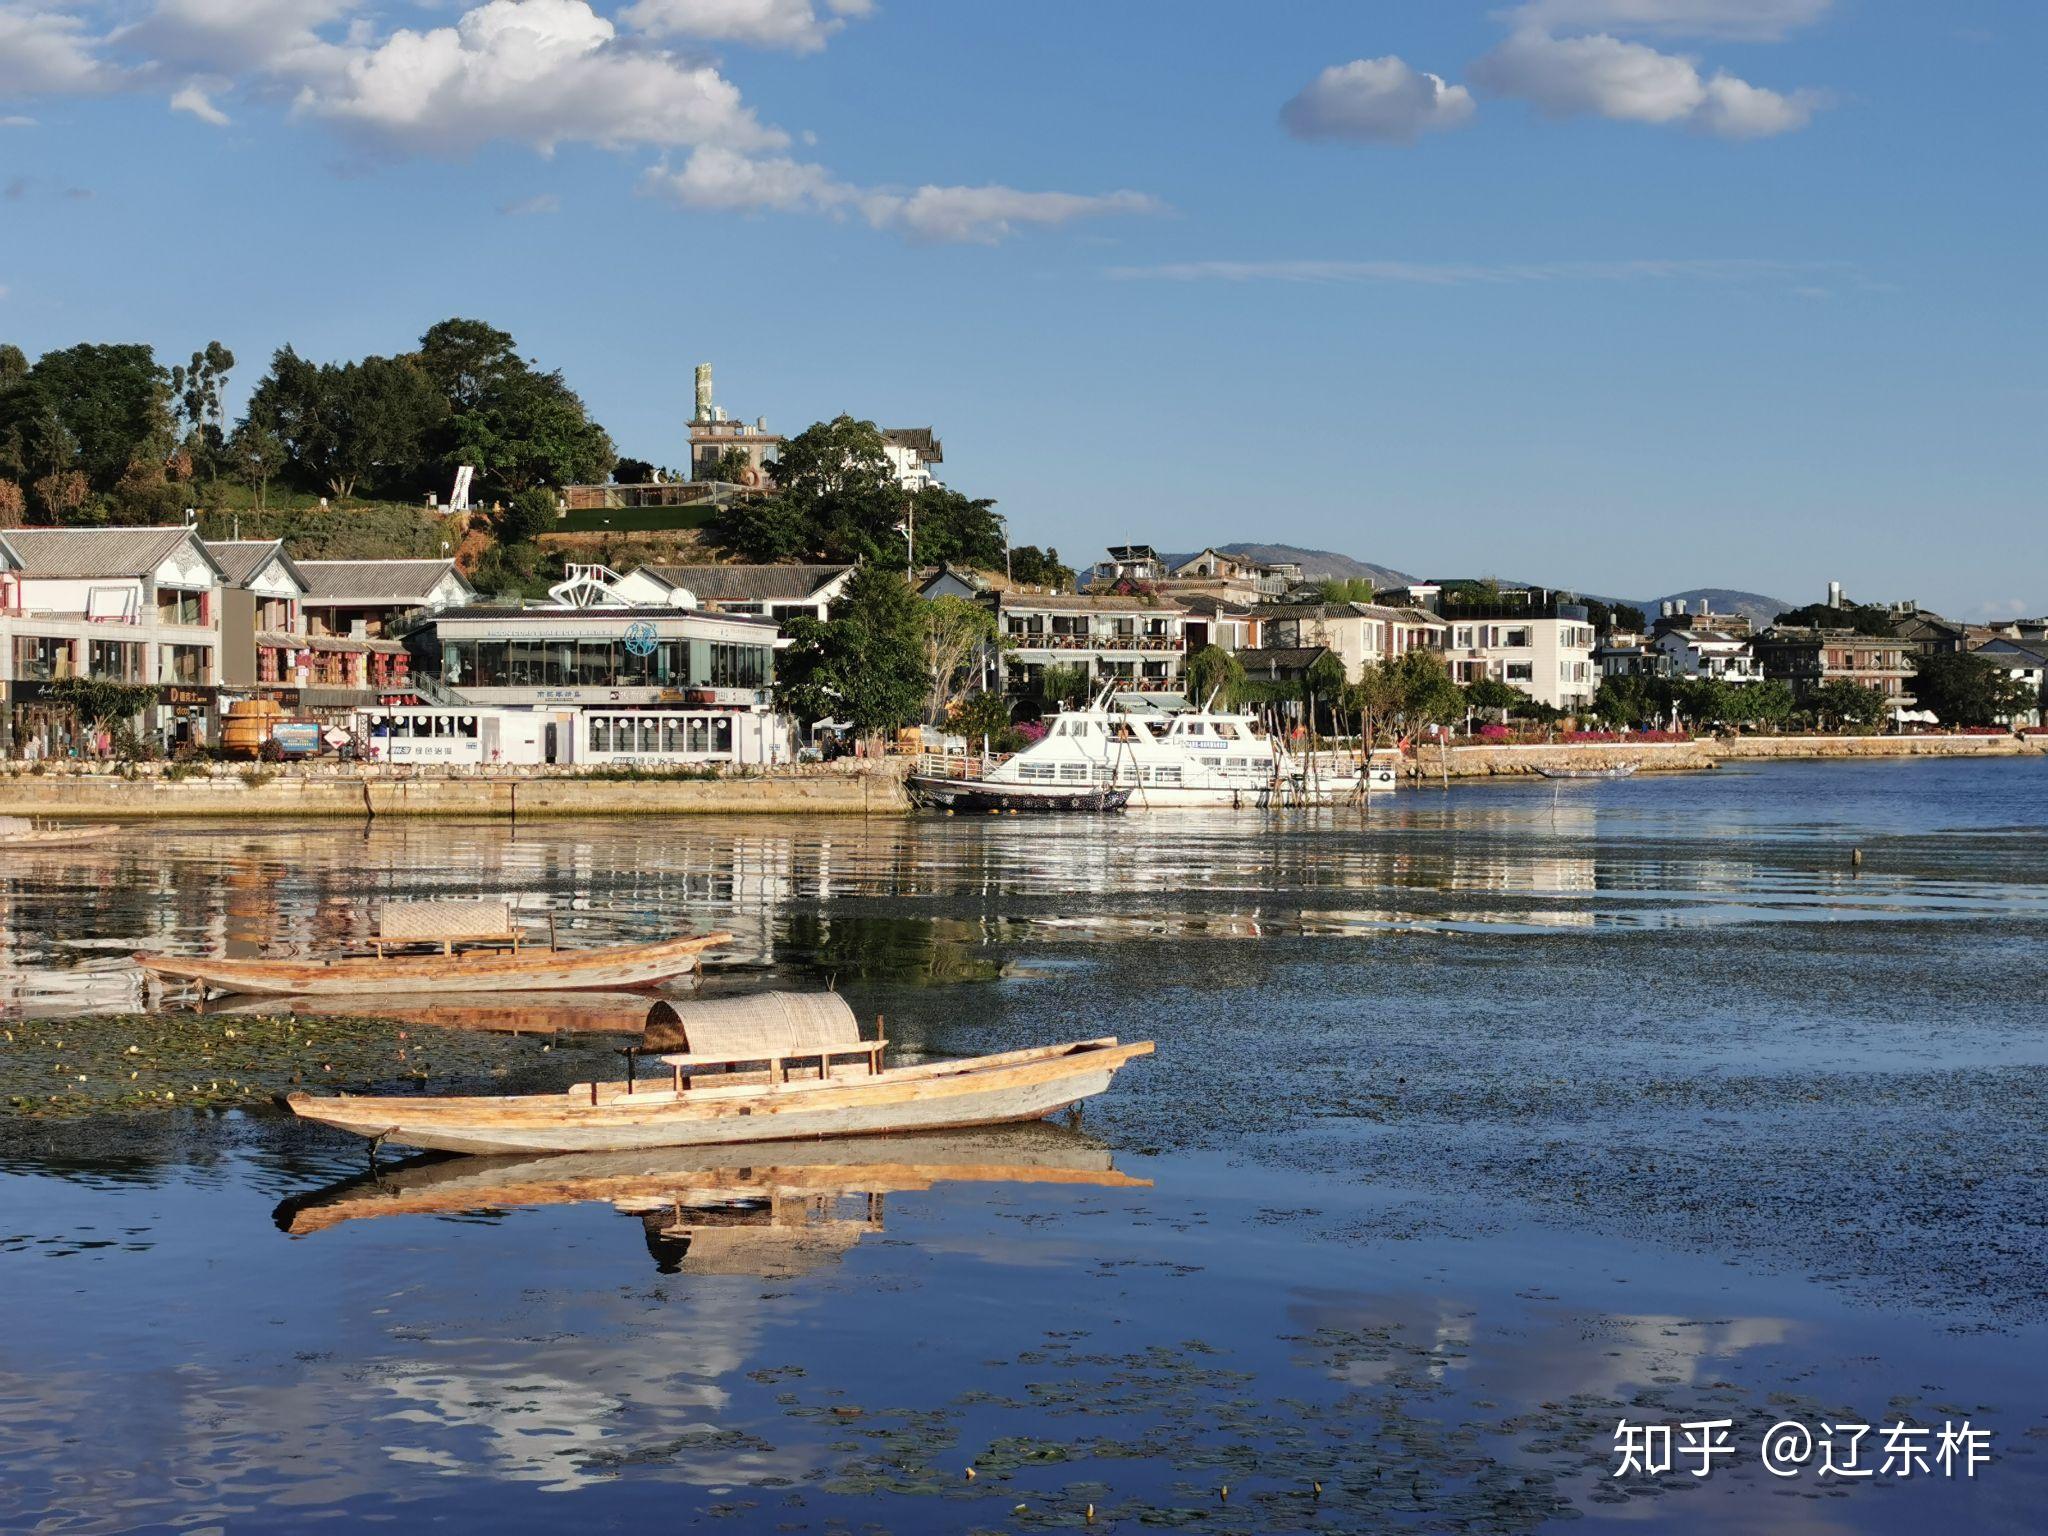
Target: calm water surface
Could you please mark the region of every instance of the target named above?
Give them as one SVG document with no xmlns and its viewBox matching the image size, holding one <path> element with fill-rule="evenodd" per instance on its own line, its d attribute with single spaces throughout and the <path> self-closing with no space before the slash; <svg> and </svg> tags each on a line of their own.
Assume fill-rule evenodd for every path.
<svg viewBox="0 0 2048 1536">
<path fill-rule="evenodd" d="M 369 1181 L 360 1144 L 263 1113 L 0 1124 L 0 1529 L 295 1531 L 312 1523 L 529 1529 L 724 1523 L 735 1530 L 1025 1530 L 1056 1526 L 1203 1531 L 1533 1530 L 1574 1518 L 1660 1530 L 2035 1531 L 2048 1488 L 2048 762 L 1787 765 L 1665 780 L 1404 792 L 1366 814 L 1133 816 L 1054 825 L 1009 819 L 210 827 L 116 833 L 84 853 L 0 856 L 0 1014 L 91 1021 L 142 1006 L 126 954 L 157 946 L 246 954 L 361 934 L 382 898 L 505 893 L 591 942 L 715 924 L 739 936 L 719 989 L 834 983 L 908 1050 L 963 1054 L 1098 1032 L 1159 1040 L 1078 1125 L 864 1150 L 782 1148 L 770 1166 L 661 1155 L 536 1175 L 530 1165 L 408 1163 Z M 1990 1427 L 1995 1460 L 1972 1478 L 1771 1478 L 1756 1461 L 1768 1425 L 1908 1419 Z M 1618 1419 L 1732 1419 L 1739 1455 L 1711 1477 L 1612 1478 Z M 513 1043 L 535 1080 L 568 1083 L 610 1068 L 611 1038 L 546 1032 Z"/>
</svg>

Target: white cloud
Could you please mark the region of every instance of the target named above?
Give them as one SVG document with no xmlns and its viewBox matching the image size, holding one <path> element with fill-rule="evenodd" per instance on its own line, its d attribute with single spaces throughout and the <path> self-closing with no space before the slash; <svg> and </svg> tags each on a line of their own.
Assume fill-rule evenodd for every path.
<svg viewBox="0 0 2048 1536">
<path fill-rule="evenodd" d="M 1184 282 L 1273 282 L 1315 284 L 1397 284 L 1440 287 L 1570 282 L 1682 281 L 1731 284 L 1818 275 L 1841 276 L 1846 270 L 1842 263 L 1785 261 L 1756 258 L 1656 258 L 1627 260 L 1500 263 L 1290 259 L 1247 261 L 1214 260 L 1107 268 L 1105 274 L 1115 279 Z"/>
<path fill-rule="evenodd" d="M 864 188 L 837 180 L 823 167 L 780 156 L 752 157 L 718 145 L 694 150 L 680 169 L 656 167 L 643 179 L 643 191 L 693 209 L 725 211 L 767 211 L 859 217 L 869 225 L 923 243 L 996 243 L 1025 227 L 1053 227 L 1093 216 L 1157 212 L 1162 206 L 1149 195 L 1127 191 L 1096 195 L 1026 191 L 1004 186 L 924 186 L 909 190 L 882 187 Z"/>
<path fill-rule="evenodd" d="M 808 53 L 823 49 L 828 39 L 844 27 L 848 19 L 864 19 L 873 13 L 872 0 L 825 0 L 823 16 L 811 0 L 638 0 L 620 13 L 620 19 L 629 26 L 657 38 L 686 38 Z"/>
<path fill-rule="evenodd" d="M 1815 92 L 1780 94 L 1721 73 L 1703 81 L 1695 60 L 1605 34 L 1561 38 L 1527 30 L 1516 32 L 1471 67 L 1474 84 L 1493 94 L 1527 100 L 1554 118 L 1588 113 L 1616 120 L 1660 124 L 1683 123 L 1705 132 L 1733 138 L 1762 137 L 1804 126 L 1821 100 Z"/>
<path fill-rule="evenodd" d="M 305 86 L 294 105 L 299 113 L 331 121 L 387 149 L 456 157 L 500 138 L 526 143 L 546 153 L 561 142 L 584 142 L 614 148 L 636 145 L 678 146 L 717 142 L 746 147 L 773 147 L 786 136 L 761 126 L 736 89 L 712 67 L 618 46 L 614 26 L 582 0 L 491 0 L 462 16 L 456 25 L 423 33 L 401 28 L 375 47 L 354 47 L 333 81 Z"/>
<path fill-rule="evenodd" d="M 1513 23 L 1520 29 L 1548 31 L 1609 30 L 1627 34 L 1774 41 L 1799 28 L 1817 23 L 1831 8 L 1832 0 L 1527 0 L 1511 13 Z"/>
<path fill-rule="evenodd" d="M 1281 109 L 1281 121 L 1295 138 L 1411 143 L 1423 132 L 1454 128 L 1468 121 L 1476 110 L 1467 88 L 1447 84 L 1440 76 L 1418 71 L 1394 55 L 1326 68 Z"/>
<path fill-rule="evenodd" d="M 178 75 L 241 76 L 253 71 L 304 76 L 339 62 L 340 48 L 318 36 L 318 28 L 354 14 L 358 0 L 160 0 L 146 17 L 111 34 L 112 45 L 141 60 L 155 72 Z"/>
<path fill-rule="evenodd" d="M 169 103 L 172 110 L 185 112 L 215 127 L 227 126 L 231 120 L 211 100 L 206 90 L 197 85 L 188 85 L 176 91 L 170 98 Z"/>
<path fill-rule="evenodd" d="M 45 94 L 93 94 L 110 89 L 117 83 L 115 74 L 95 55 L 96 40 L 89 35 L 82 18 L 66 9 L 0 2 L 0 98 Z"/>
<path fill-rule="evenodd" d="M 31 117 L 23 115 L 0 116 L 0 128 L 22 128 L 38 126 L 37 120 Z"/>
<path fill-rule="evenodd" d="M 499 206 L 498 211 L 501 215 L 516 217 L 552 214 L 560 211 L 560 200 L 555 194 L 537 194 L 525 198 L 513 200 Z"/>
</svg>

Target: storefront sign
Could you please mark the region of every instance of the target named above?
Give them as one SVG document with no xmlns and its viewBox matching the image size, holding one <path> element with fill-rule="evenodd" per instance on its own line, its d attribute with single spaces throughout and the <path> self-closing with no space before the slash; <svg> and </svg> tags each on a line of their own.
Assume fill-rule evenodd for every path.
<svg viewBox="0 0 2048 1536">
<path fill-rule="evenodd" d="M 310 755 L 317 752 L 321 745 L 321 731 L 317 722 L 290 721 L 277 723 L 272 730 L 272 738 L 283 753 L 295 755 Z"/>
<path fill-rule="evenodd" d="M 206 708 L 214 705 L 218 692 L 217 688 L 188 685 L 170 685 L 165 687 L 162 703 L 174 707 L 189 707 Z"/>
</svg>

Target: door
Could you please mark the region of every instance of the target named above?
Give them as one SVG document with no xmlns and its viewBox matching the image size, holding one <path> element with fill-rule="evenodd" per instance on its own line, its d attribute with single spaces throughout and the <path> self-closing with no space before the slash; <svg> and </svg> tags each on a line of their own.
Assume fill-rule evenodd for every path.
<svg viewBox="0 0 2048 1536">
<path fill-rule="evenodd" d="M 543 756 L 546 764 L 555 764 L 558 760 L 558 740 L 559 728 L 556 722 L 551 720 L 544 727 L 544 749 Z"/>
</svg>

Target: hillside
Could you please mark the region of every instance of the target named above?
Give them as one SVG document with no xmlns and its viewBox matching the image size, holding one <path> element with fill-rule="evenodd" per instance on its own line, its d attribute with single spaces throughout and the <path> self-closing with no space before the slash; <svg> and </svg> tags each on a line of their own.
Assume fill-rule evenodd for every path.
<svg viewBox="0 0 2048 1536">
<path fill-rule="evenodd" d="M 1778 615 L 1798 606 L 1790 602 L 1758 593 L 1738 589 L 1694 588 L 1636 604 L 1651 621 L 1657 617 L 1662 601 L 1680 601 L 1689 609 L 1697 609 L 1700 599 L 1706 599 L 1711 612 L 1740 614 L 1749 618 L 1758 629 L 1768 626 Z"/>
</svg>

